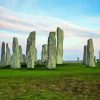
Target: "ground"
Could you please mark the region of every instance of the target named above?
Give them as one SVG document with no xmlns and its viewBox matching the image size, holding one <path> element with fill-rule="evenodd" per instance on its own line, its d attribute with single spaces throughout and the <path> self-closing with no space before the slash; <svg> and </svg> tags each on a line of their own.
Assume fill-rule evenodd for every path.
<svg viewBox="0 0 100 100">
<path fill-rule="evenodd" d="M 29 69 L 21 69 L 17 70 L 13 69 L 0 69 L 0 100 L 100 100 L 100 64 L 95 65 L 97 66 L 96 68 L 88 67 L 79 63 L 67 63 L 69 64 L 57 65 L 57 69 L 51 70 L 46 69 L 42 66 L 41 65 L 39 69 L 39 65 L 36 66 L 37 68 L 33 70 Z"/>
</svg>

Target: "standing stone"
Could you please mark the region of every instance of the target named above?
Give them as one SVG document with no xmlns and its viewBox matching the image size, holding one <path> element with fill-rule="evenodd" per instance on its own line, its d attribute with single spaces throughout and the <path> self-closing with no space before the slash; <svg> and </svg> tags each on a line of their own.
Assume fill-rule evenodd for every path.
<svg viewBox="0 0 100 100">
<path fill-rule="evenodd" d="M 6 63 L 7 67 L 9 65 L 11 65 L 11 57 L 10 50 L 7 42 L 6 47 Z"/>
<path fill-rule="evenodd" d="M 18 41 L 16 37 L 14 37 L 13 40 L 13 54 L 11 58 L 11 68 L 15 68 L 16 69 L 21 67 L 20 64 L 20 59 L 19 48 Z"/>
<path fill-rule="evenodd" d="M 34 46 L 32 45 L 31 45 L 27 55 L 27 68 L 34 68 L 34 52 L 33 49 L 34 51 Z"/>
<path fill-rule="evenodd" d="M 34 66 L 33 62 L 35 62 L 36 57 L 34 56 L 36 56 L 35 53 L 35 46 L 36 36 L 36 32 L 34 31 L 32 32 L 31 32 L 27 40 L 27 45 L 26 52 L 27 66 L 29 68 L 34 68 Z M 34 60 L 35 61 L 33 61 L 33 60 Z M 31 62 L 28 62 L 29 61 Z"/>
<path fill-rule="evenodd" d="M 89 39 L 87 43 L 87 64 L 88 66 L 95 67 L 94 56 L 94 50 L 93 43 L 92 39 Z"/>
<path fill-rule="evenodd" d="M 100 59 L 100 50 L 99 52 L 99 61 Z"/>
<path fill-rule="evenodd" d="M 95 55 L 94 58 L 94 62 L 97 63 L 97 60 Z"/>
<path fill-rule="evenodd" d="M 57 31 L 57 64 L 62 64 L 63 62 L 63 43 L 64 35 L 63 30 L 61 30 L 58 26 Z"/>
<path fill-rule="evenodd" d="M 35 46 L 35 54 L 34 52 L 35 56 L 35 59 L 34 60 L 36 64 L 37 60 L 37 48 Z"/>
<path fill-rule="evenodd" d="M 44 63 L 42 62 L 47 62 L 47 44 L 43 44 L 45 45 L 42 45 L 42 49 L 41 56 L 41 62 Z"/>
<path fill-rule="evenodd" d="M 87 65 L 87 46 L 85 44 L 84 49 L 83 60 L 83 64 L 86 65 Z"/>
<path fill-rule="evenodd" d="M 79 57 L 77 57 L 77 62 L 79 62 Z"/>
<path fill-rule="evenodd" d="M 48 39 L 48 57 L 47 64 L 47 68 L 51 69 L 56 68 L 56 43 L 55 32 L 50 32 Z"/>
<path fill-rule="evenodd" d="M 29 50 L 30 50 L 30 46 L 33 45 L 35 50 L 35 46 L 36 36 L 36 32 L 34 31 L 32 32 L 31 32 L 27 40 L 27 45 L 26 52 L 26 56 Z"/>
<path fill-rule="evenodd" d="M 20 59 L 20 63 L 23 63 L 23 59 L 22 52 L 22 48 L 20 44 L 19 47 L 19 51 Z"/>
<path fill-rule="evenodd" d="M 6 62 L 6 58 L 5 51 L 5 42 L 2 42 L 1 53 L 1 63 L 2 67 L 4 67 Z"/>
<path fill-rule="evenodd" d="M 100 50 L 99 52 L 99 63 L 100 61 Z"/>
</svg>

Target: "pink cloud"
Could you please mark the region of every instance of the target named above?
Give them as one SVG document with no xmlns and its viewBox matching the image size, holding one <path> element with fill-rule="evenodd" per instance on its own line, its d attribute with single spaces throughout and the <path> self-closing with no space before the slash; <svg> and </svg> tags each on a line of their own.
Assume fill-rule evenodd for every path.
<svg viewBox="0 0 100 100">
<path fill-rule="evenodd" d="M 25 18 L 21 17 L 22 14 L 18 13 L 15 12 L 5 8 L 1 7 L 0 8 L 0 13 L 1 11 L 0 18 L 0 29 L 3 30 L 8 30 L 14 32 L 25 33 L 35 30 L 33 31 L 37 31 L 39 33 L 43 33 L 41 34 L 45 35 L 51 31 L 56 31 L 56 28 L 59 26 L 60 27 L 64 30 L 65 34 L 66 37 L 71 36 L 87 37 L 91 37 L 89 36 L 93 37 L 98 38 L 100 37 L 100 31 L 97 32 L 97 31 L 84 28 L 76 26 L 77 25 L 73 25 L 73 24 L 63 20 L 59 19 L 46 16 L 36 16 L 28 15 L 30 16 L 24 15 L 22 15 L 27 17 Z"/>
</svg>

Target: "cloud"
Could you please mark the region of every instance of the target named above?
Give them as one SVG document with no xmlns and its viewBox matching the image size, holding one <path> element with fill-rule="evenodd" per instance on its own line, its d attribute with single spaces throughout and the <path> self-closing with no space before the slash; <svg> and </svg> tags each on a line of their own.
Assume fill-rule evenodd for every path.
<svg viewBox="0 0 100 100">
<path fill-rule="evenodd" d="M 59 19 L 46 16 L 37 16 L 27 15 L 23 15 L 19 13 L 17 13 L 8 9 L 4 8 L 5 7 L 0 7 L 0 13 L 1 11 L 0 18 L 0 29 L 4 30 L 8 30 L 13 32 L 26 33 L 27 33 L 34 30 L 43 35 L 45 35 L 51 31 L 56 31 L 57 26 L 58 27 L 61 27 L 64 31 L 65 32 L 65 36 L 72 36 L 87 37 L 96 38 L 100 38 L 100 31 L 96 30 L 88 29 L 77 26 L 67 21 Z"/>
<path fill-rule="evenodd" d="M 81 16 L 81 18 L 83 18 L 87 21 L 89 22 L 87 23 L 95 24 L 99 24 L 100 26 L 100 17 L 87 16 Z"/>
</svg>

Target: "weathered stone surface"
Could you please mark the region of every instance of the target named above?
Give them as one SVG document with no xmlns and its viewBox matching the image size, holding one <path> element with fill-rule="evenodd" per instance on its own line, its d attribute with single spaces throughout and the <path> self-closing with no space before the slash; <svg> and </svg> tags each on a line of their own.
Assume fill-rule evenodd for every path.
<svg viewBox="0 0 100 100">
<path fill-rule="evenodd" d="M 63 45 L 64 35 L 63 30 L 61 30 L 58 26 L 57 31 L 57 64 L 62 64 L 63 62 Z"/>
<path fill-rule="evenodd" d="M 100 58 L 100 50 L 99 52 L 99 60 Z"/>
<path fill-rule="evenodd" d="M 26 58 L 25 54 L 22 54 L 22 48 L 20 44 L 19 47 L 20 60 L 21 63 L 26 63 Z"/>
<path fill-rule="evenodd" d="M 89 39 L 87 43 L 87 64 L 88 66 L 95 67 L 94 56 L 94 50 L 93 43 L 92 39 Z"/>
<path fill-rule="evenodd" d="M 34 68 L 34 47 L 35 46 L 31 45 L 27 55 L 27 68 Z"/>
<path fill-rule="evenodd" d="M 80 57 L 77 57 L 77 61 L 78 63 L 80 59 L 78 58 Z"/>
<path fill-rule="evenodd" d="M 7 42 L 6 47 L 6 65 L 11 65 L 11 57 L 10 50 Z"/>
<path fill-rule="evenodd" d="M 47 62 L 47 44 L 43 44 L 45 45 L 42 45 L 42 49 L 41 56 L 41 62 Z"/>
<path fill-rule="evenodd" d="M 56 68 L 56 43 L 55 32 L 50 32 L 48 39 L 48 57 L 47 64 L 47 68 L 51 69 Z"/>
<path fill-rule="evenodd" d="M 22 48 L 20 44 L 19 47 L 20 60 L 21 63 L 26 63 L 26 58 L 24 54 L 22 54 Z"/>
<path fill-rule="evenodd" d="M 23 59 L 22 52 L 22 48 L 20 44 L 19 47 L 19 51 L 20 59 L 20 63 L 23 63 Z"/>
<path fill-rule="evenodd" d="M 36 64 L 37 60 L 37 48 L 35 46 L 35 54 L 34 52 L 35 56 L 35 59 L 34 60 Z"/>
<path fill-rule="evenodd" d="M 26 56 L 29 50 L 30 50 L 30 47 L 32 44 L 35 50 L 35 46 L 36 36 L 36 32 L 34 31 L 32 32 L 31 32 L 27 40 L 27 45 L 26 52 Z"/>
<path fill-rule="evenodd" d="M 83 64 L 87 65 L 87 46 L 85 44 L 84 49 L 83 60 Z"/>
<path fill-rule="evenodd" d="M 11 58 L 11 68 L 16 68 L 14 69 L 21 68 L 20 64 L 20 60 L 19 49 L 18 40 L 15 36 L 13 39 L 13 54 Z"/>
<path fill-rule="evenodd" d="M 94 62 L 97 63 L 97 60 L 95 55 L 94 58 Z"/>
<path fill-rule="evenodd" d="M 1 53 L 1 63 L 2 67 L 4 67 L 6 62 L 6 58 L 5 51 L 5 42 L 2 42 Z"/>
<path fill-rule="evenodd" d="M 34 31 L 32 32 L 31 32 L 27 40 L 27 45 L 26 52 L 27 66 L 29 68 L 34 68 L 34 63 L 32 62 L 35 62 L 36 58 L 37 60 L 36 54 L 37 56 L 35 46 L 36 36 L 36 32 Z"/>
<path fill-rule="evenodd" d="M 100 62 L 100 49 L 99 52 L 99 56 L 98 54 L 99 58 L 97 61 L 98 62 Z"/>
<path fill-rule="evenodd" d="M 100 61 L 100 50 L 99 52 L 99 63 Z"/>
</svg>

